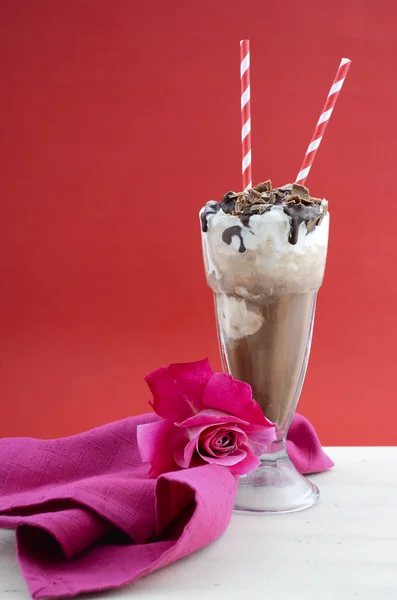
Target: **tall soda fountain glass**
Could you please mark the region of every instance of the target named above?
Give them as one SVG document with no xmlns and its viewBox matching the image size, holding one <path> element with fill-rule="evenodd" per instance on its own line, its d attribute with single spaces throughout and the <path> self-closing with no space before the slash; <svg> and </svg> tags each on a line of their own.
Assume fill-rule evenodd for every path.
<svg viewBox="0 0 397 600">
<path fill-rule="evenodd" d="M 223 366 L 233 377 L 251 385 L 254 399 L 259 403 L 265 416 L 276 424 L 277 438 L 260 458 L 261 464 L 256 470 L 240 478 L 235 507 L 240 510 L 260 512 L 289 512 L 304 509 L 315 503 L 319 496 L 318 488 L 298 473 L 288 457 L 286 450 L 286 435 L 298 402 L 305 375 L 311 344 L 317 292 L 322 283 L 326 260 L 329 224 L 327 201 L 311 197 L 306 187 L 295 184 L 272 189 L 271 182 L 267 181 L 246 192 L 226 194 L 221 202 L 210 201 L 200 212 L 205 272 L 208 284 L 214 293 L 216 318 Z"/>
</svg>

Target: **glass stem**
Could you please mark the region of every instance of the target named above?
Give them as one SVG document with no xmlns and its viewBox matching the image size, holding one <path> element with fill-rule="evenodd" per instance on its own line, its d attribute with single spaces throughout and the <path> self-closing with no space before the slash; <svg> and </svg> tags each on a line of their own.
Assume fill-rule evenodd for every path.
<svg viewBox="0 0 397 600">
<path fill-rule="evenodd" d="M 285 434 L 282 432 L 277 432 L 277 439 L 272 443 L 268 445 L 265 453 L 259 457 L 262 462 L 271 462 L 279 460 L 281 458 L 287 457 L 286 443 L 285 438 Z"/>
</svg>

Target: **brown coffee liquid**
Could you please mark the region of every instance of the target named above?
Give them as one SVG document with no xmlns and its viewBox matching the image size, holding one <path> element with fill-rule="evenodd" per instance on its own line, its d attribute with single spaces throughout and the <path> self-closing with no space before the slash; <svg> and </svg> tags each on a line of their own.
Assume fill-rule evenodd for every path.
<svg viewBox="0 0 397 600">
<path fill-rule="evenodd" d="M 235 379 L 241 380 L 251 385 L 254 399 L 258 402 L 267 418 L 276 424 L 281 431 L 285 428 L 294 400 L 297 402 L 303 367 L 305 367 L 306 349 L 309 339 L 315 302 L 316 292 L 283 294 L 264 304 L 255 304 L 256 312 L 259 309 L 263 317 L 263 324 L 254 334 L 236 339 L 228 338 L 222 328 L 222 323 L 218 320 L 219 335 L 222 351 L 224 367 Z M 240 329 L 244 331 L 244 321 Z"/>
</svg>

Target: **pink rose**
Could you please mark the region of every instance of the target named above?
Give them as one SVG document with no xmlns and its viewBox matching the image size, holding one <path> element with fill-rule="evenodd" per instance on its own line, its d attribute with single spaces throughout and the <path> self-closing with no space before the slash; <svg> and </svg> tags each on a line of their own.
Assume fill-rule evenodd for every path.
<svg viewBox="0 0 397 600">
<path fill-rule="evenodd" d="M 253 400 L 250 386 L 223 373 L 213 374 L 207 359 L 192 363 L 173 364 L 166 368 L 158 369 L 145 378 L 153 395 L 153 410 L 162 418 L 158 421 L 138 426 L 138 444 L 142 459 L 151 464 L 150 475 L 155 477 L 164 472 L 201 465 L 206 463 L 224 465 L 237 475 L 245 474 L 256 468 L 260 463 L 259 456 L 263 453 L 267 445 L 275 440 L 275 425 L 265 418 L 258 404 Z"/>
</svg>

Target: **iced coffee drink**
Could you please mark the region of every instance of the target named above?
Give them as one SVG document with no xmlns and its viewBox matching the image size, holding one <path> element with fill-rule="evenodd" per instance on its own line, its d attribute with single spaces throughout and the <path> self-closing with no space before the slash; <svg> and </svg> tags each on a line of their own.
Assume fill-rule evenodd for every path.
<svg viewBox="0 0 397 600">
<path fill-rule="evenodd" d="M 287 427 L 298 399 L 308 357 L 317 291 L 322 283 L 326 260 L 329 224 L 327 200 L 311 197 L 306 186 L 291 184 L 273 189 L 269 180 L 244 193 L 227 192 L 221 202 L 211 201 L 200 212 L 204 260 L 207 282 L 214 292 L 216 313 L 222 357 L 225 369 L 236 378 L 251 384 L 254 399 L 259 403 L 266 417 L 276 423 L 281 439 Z"/>
</svg>

